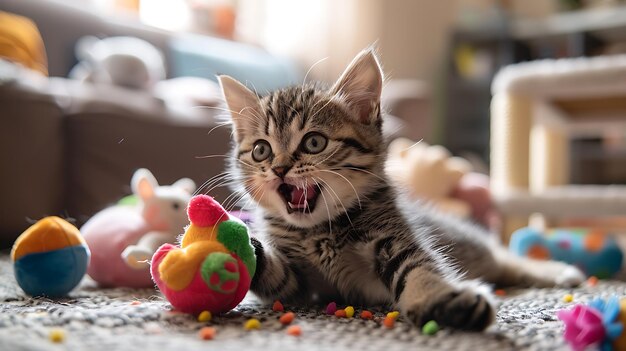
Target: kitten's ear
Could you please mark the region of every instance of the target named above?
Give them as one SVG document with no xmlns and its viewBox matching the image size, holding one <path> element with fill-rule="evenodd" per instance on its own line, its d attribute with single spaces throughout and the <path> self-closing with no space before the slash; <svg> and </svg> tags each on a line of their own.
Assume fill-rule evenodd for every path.
<svg viewBox="0 0 626 351">
<path fill-rule="evenodd" d="M 245 86 L 230 76 L 220 75 L 218 78 L 223 94 L 229 109 L 234 127 L 235 134 L 239 142 L 242 132 L 246 130 L 250 131 L 254 126 L 259 124 L 258 120 L 261 115 L 262 110 L 260 105 L 258 96 Z"/>
<path fill-rule="evenodd" d="M 383 81 L 383 74 L 379 63 L 372 49 L 366 49 L 356 56 L 332 88 L 331 92 L 340 96 L 356 111 L 356 115 L 360 122 L 367 124 L 374 122 L 380 118 L 379 107 Z"/>
</svg>

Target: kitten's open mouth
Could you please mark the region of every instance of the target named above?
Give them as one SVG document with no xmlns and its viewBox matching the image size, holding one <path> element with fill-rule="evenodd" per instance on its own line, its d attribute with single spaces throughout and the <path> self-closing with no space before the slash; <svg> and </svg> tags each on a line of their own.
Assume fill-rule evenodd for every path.
<svg viewBox="0 0 626 351">
<path fill-rule="evenodd" d="M 285 202 L 287 210 L 289 214 L 296 212 L 301 213 L 312 213 L 317 202 L 318 197 L 321 192 L 321 189 L 319 185 L 311 185 L 305 188 L 301 188 L 287 183 L 282 183 L 277 190 Z"/>
</svg>

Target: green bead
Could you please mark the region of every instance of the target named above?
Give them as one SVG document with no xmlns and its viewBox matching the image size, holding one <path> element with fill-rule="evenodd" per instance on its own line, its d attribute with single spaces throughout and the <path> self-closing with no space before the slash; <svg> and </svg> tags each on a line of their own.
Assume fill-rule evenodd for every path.
<svg viewBox="0 0 626 351">
<path fill-rule="evenodd" d="M 219 224 L 218 229 L 217 240 L 225 246 L 230 251 L 235 253 L 242 261 L 248 270 L 248 272 L 252 278 L 253 277 L 256 269 L 256 257 L 254 252 L 254 248 L 251 244 L 248 233 L 248 229 L 244 223 L 231 219 L 222 222 Z"/>
<path fill-rule="evenodd" d="M 422 327 L 422 333 L 425 335 L 434 335 L 439 331 L 439 327 L 436 321 L 432 320 L 428 322 Z"/>
</svg>

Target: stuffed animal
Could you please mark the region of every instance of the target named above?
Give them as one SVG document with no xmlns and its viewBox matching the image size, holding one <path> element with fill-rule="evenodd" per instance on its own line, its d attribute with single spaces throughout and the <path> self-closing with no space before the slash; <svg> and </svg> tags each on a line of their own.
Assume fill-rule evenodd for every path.
<svg viewBox="0 0 626 351">
<path fill-rule="evenodd" d="M 209 311 L 213 313 L 222 313 L 231 310 L 243 299 L 249 288 L 256 269 L 256 257 L 248 233 L 248 229 L 243 222 L 227 213 L 220 204 L 208 195 L 197 195 L 191 199 L 187 210 L 190 224 L 186 229 L 179 246 L 165 244 L 159 248 L 152 258 L 151 274 L 156 284 L 175 309 L 187 313 L 199 313 L 203 311 Z"/>
<path fill-rule="evenodd" d="M 597 298 L 593 300 L 586 305 L 582 304 L 578 304 L 569 310 L 562 310 L 557 313 L 557 317 L 562 320 L 565 325 L 564 337 L 566 341 L 574 351 L 594 349 L 603 350 L 626 350 L 626 334 L 624 331 L 626 323 L 626 299 L 619 299 L 616 295 L 606 299 Z"/>
<path fill-rule="evenodd" d="M 470 218 L 488 227 L 492 227 L 496 216 L 489 189 L 489 179 L 486 175 L 471 172 L 473 166 L 466 160 L 459 157 L 453 157 L 448 150 L 441 146 L 428 144 L 422 141 L 417 143 L 405 138 L 399 138 L 391 142 L 388 149 L 388 157 L 386 165 L 386 171 L 391 180 L 397 185 L 407 190 L 412 197 L 427 201 L 440 210 L 447 212 L 462 218 Z"/>
<path fill-rule="evenodd" d="M 19 286 L 28 294 L 34 296 L 60 297 L 65 295 L 79 283 L 85 274 L 89 260 L 90 252 L 78 229 L 67 221 L 58 217 L 52 216 L 39 220 L 20 235 L 14 243 L 11 253 L 11 258 L 14 264 L 14 273 Z"/>
<path fill-rule="evenodd" d="M 145 91 L 160 104 L 162 103 L 170 110 L 187 115 L 192 114 L 204 114 L 214 110 L 198 109 L 199 106 L 215 107 L 223 103 L 221 91 L 217 83 L 210 80 L 196 77 L 178 77 L 166 80 L 165 62 L 159 49 L 150 43 L 141 39 L 133 37 L 111 37 L 100 39 L 91 36 L 81 37 L 76 46 L 76 56 L 79 62 L 69 74 L 70 78 L 86 82 L 124 87 L 129 89 Z"/>
<path fill-rule="evenodd" d="M 94 216 L 80 229 L 92 253 L 92 257 L 88 270 L 88 275 L 102 286 L 151 287 L 153 284 L 150 276 L 149 261 L 156 249 L 164 243 L 174 243 L 187 223 L 185 208 L 195 188 L 195 183 L 186 177 L 169 186 L 159 186 L 153 175 L 146 169 L 139 169 L 134 174 L 131 181 L 132 188 L 136 204 L 126 198 L 122 203 L 105 209 Z"/>
<path fill-rule="evenodd" d="M 135 89 L 148 89 L 161 80 L 165 78 L 165 67 L 162 55 L 158 49 L 151 44 L 141 39 L 133 37 L 112 37 L 101 39 L 91 36 L 87 36 L 80 39 L 76 46 L 76 55 L 79 60 L 78 65 L 73 68 L 69 75 L 71 78 L 90 82 L 107 83 Z"/>
<path fill-rule="evenodd" d="M 537 259 L 550 259 L 562 261 L 576 266 L 582 270 L 589 276 L 594 276 L 598 278 L 610 278 L 622 268 L 623 254 L 616 241 L 606 233 L 596 230 L 574 229 L 553 229 L 544 234 L 532 228 L 522 228 L 513 233 L 509 246 L 510 250 L 520 256 L 526 256 Z"/>
</svg>

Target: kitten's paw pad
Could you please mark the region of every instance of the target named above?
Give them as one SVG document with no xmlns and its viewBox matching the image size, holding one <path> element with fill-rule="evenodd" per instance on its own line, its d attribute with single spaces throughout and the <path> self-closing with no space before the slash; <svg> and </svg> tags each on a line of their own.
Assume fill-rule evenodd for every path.
<svg viewBox="0 0 626 351">
<path fill-rule="evenodd" d="M 488 298 L 472 289 L 459 290 L 446 295 L 441 299 L 435 303 L 423 314 L 421 318 L 415 318 L 415 314 L 408 313 L 409 317 L 419 326 L 421 326 L 430 320 L 434 320 L 441 325 L 458 329 L 474 331 L 481 331 L 487 328 L 495 319 L 495 310 Z"/>
<path fill-rule="evenodd" d="M 574 287 L 578 286 L 584 282 L 586 278 L 585 274 L 577 268 L 573 266 L 568 266 L 556 277 L 555 282 L 558 287 L 563 287 L 567 288 Z"/>
</svg>

